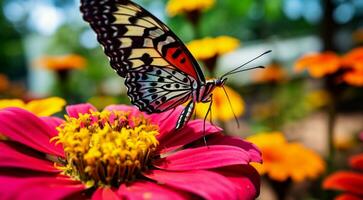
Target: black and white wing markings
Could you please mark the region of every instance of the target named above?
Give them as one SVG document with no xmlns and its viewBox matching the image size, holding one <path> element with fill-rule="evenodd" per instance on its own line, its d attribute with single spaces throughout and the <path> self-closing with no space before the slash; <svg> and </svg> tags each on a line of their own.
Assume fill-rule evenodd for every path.
<svg viewBox="0 0 363 200">
<path fill-rule="evenodd" d="M 201 82 L 205 82 L 204 76 L 198 64 L 187 49 L 181 40 L 164 24 L 150 13 L 133 2 L 126 0 L 81 0 L 81 10 L 83 14 L 83 18 L 88 21 L 97 34 L 98 41 L 103 45 L 105 54 L 109 57 L 111 66 L 117 71 L 120 76 L 125 77 L 127 72 L 133 68 L 140 67 L 144 65 L 151 65 L 175 68 L 185 72 Z M 147 56 L 152 59 L 147 59 L 150 63 L 144 61 Z"/>
<path fill-rule="evenodd" d="M 177 41 L 171 36 L 168 28 L 150 15 L 145 10 L 129 1 L 117 0 L 105 0 L 101 1 L 91 0 L 82 0 L 82 4 L 81 9 L 84 14 L 84 19 L 89 22 L 92 28 L 96 31 L 98 39 L 104 48 L 105 53 L 110 59 L 111 66 L 124 78 L 129 69 L 151 64 L 163 66 L 173 66 L 165 58 L 168 48 L 178 45 Z M 149 57 L 153 59 L 146 59 L 152 63 L 145 63 L 145 57 Z"/>
<path fill-rule="evenodd" d="M 149 66 L 147 67 L 141 67 L 131 71 L 126 77 L 125 84 L 128 89 L 128 95 L 130 98 L 132 103 L 137 106 L 141 110 L 150 113 L 164 112 L 186 102 L 192 98 L 192 85 L 195 80 L 184 73 L 171 68 L 162 68 L 155 66 Z"/>
</svg>

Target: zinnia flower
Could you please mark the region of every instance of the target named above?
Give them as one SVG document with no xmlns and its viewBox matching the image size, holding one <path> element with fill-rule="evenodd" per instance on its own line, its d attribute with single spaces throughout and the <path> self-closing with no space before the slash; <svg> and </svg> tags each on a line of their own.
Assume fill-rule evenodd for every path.
<svg viewBox="0 0 363 200">
<path fill-rule="evenodd" d="M 61 111 L 66 104 L 66 102 L 64 99 L 57 97 L 51 97 L 49 98 L 41 99 L 37 100 L 33 100 L 26 103 L 22 100 L 18 99 L 4 99 L 0 100 L 0 109 L 4 108 L 15 107 L 21 108 L 25 110 L 29 111 L 38 116 L 50 116 L 56 113 Z"/>
<path fill-rule="evenodd" d="M 360 71 L 363 71 L 363 47 L 361 47 L 353 49 L 347 53 L 342 57 L 342 61 L 344 66 L 349 68 L 353 68 Z"/>
<path fill-rule="evenodd" d="M 345 170 L 347 171 L 339 171 L 334 173 L 330 175 L 324 180 L 323 184 L 323 188 L 326 189 L 334 190 L 338 190 L 346 192 L 342 194 L 335 198 L 337 200 L 358 200 L 363 199 L 363 173 L 361 172 L 349 171 Z M 358 170 L 363 170 L 363 154 L 359 154 L 350 158 L 350 166 L 355 169 Z"/>
<path fill-rule="evenodd" d="M 278 64 L 274 63 L 270 65 L 266 67 L 267 68 L 261 71 L 258 71 L 258 73 L 255 73 L 255 78 L 256 82 L 263 83 L 277 83 L 285 81 L 287 78 L 287 72 Z"/>
<path fill-rule="evenodd" d="M 233 112 L 235 113 L 237 117 L 243 115 L 243 114 L 245 110 L 245 105 L 244 101 L 240 95 L 230 87 L 224 86 L 229 97 L 231 101 L 232 109 L 228 102 L 228 100 L 225 93 L 224 94 L 223 88 L 218 87 L 214 89 L 213 94 L 213 103 L 211 109 L 212 119 L 221 121 L 225 122 L 235 118 Z M 198 117 L 203 118 L 205 117 L 209 107 L 209 103 L 198 103 L 195 108 L 196 114 Z M 232 110 L 233 107 L 233 111 Z"/>
<path fill-rule="evenodd" d="M 188 48 L 196 59 L 202 61 L 210 72 L 213 72 L 215 68 L 216 62 L 218 58 L 220 56 L 233 51 L 237 49 L 240 45 L 240 41 L 238 39 L 228 36 L 218 36 L 220 37 L 212 38 L 210 37 L 192 41 L 187 44 Z"/>
<path fill-rule="evenodd" d="M 176 0 L 169 0 L 167 4 L 166 10 L 169 15 L 170 16 L 174 16 L 179 14 L 195 12 L 198 12 L 209 9 L 210 8 L 215 4 L 215 0 L 182 0 L 184 1 Z"/>
<path fill-rule="evenodd" d="M 361 48 L 356 48 L 344 55 L 342 59 L 343 65 L 347 70 L 343 75 L 342 79 L 347 83 L 354 86 L 363 86 L 363 47 L 359 47 Z"/>
<path fill-rule="evenodd" d="M 276 132 L 272 133 L 264 133 L 255 135 L 248 138 L 247 140 L 257 145 L 261 149 L 263 160 L 263 164 L 253 163 L 253 164 L 261 175 L 267 174 L 270 179 L 277 181 L 285 181 L 289 178 L 296 182 L 299 182 L 308 179 L 314 179 L 320 176 L 324 172 L 325 164 L 321 157 L 311 150 L 298 143 L 288 143 L 282 133 Z"/>
<path fill-rule="evenodd" d="M 315 53 L 306 55 L 299 59 L 298 60 L 295 64 L 295 70 L 296 72 L 300 72 L 304 70 L 307 70 L 312 77 L 317 78 L 321 78 L 327 75 L 333 74 L 334 73 L 338 71 L 341 66 L 341 61 L 340 57 L 336 54 L 332 52 L 324 52 L 322 53 Z"/>
<path fill-rule="evenodd" d="M 0 132 L 7 136 L 11 141 L 0 142 L 1 148 L 0 152 L 2 173 L 0 177 L 0 195 L 2 199 L 24 199 L 30 197 L 34 199 L 101 199 L 193 199 L 197 198 L 210 199 L 253 199 L 259 194 L 259 175 L 248 163 L 261 161 L 260 152 L 252 144 L 239 139 L 222 135 L 219 129 L 208 124 L 204 132 L 202 120 L 190 121 L 184 128 L 177 132 L 173 131 L 178 116 L 171 111 L 159 114 L 147 115 L 143 114 L 133 107 L 120 105 L 110 106 L 100 113 L 90 104 L 67 106 L 67 115 L 64 121 L 58 118 L 39 118 L 24 110 L 16 108 L 8 108 L 0 111 Z M 204 145 L 201 139 L 204 135 L 208 136 L 208 148 Z M 174 112 L 180 113 L 183 108 L 179 107 Z M 182 148 L 188 143 L 188 148 Z"/>
<path fill-rule="evenodd" d="M 357 86 L 363 86 L 363 47 L 359 47 L 352 50 L 347 53 L 341 57 L 334 53 L 333 52 L 317 53 L 304 56 L 296 62 L 295 66 L 295 70 L 298 72 L 307 69 L 311 75 L 316 78 L 319 78 L 336 73 L 336 79 L 340 81 L 340 82 L 344 82 L 350 85 Z"/>
<path fill-rule="evenodd" d="M 75 69 L 82 69 L 86 66 L 86 61 L 82 56 L 74 54 L 69 54 L 71 55 L 57 56 L 45 56 L 36 61 L 38 62 L 37 63 L 46 69 L 50 70 L 59 71 Z"/>
</svg>

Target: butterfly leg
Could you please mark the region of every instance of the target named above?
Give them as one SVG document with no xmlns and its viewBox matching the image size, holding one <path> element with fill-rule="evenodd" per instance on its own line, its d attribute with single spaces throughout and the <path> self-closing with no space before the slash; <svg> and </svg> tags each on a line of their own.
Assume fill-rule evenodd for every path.
<svg viewBox="0 0 363 200">
<path fill-rule="evenodd" d="M 193 100 L 191 100 L 187 105 L 180 115 L 177 122 L 175 129 L 175 130 L 179 130 L 181 128 L 188 122 L 191 117 L 194 110 L 194 106 L 195 104 Z"/>
<path fill-rule="evenodd" d="M 207 145 L 208 147 L 205 135 L 206 123 L 207 118 L 209 114 L 210 112 L 211 114 L 211 110 L 213 102 L 212 94 L 211 94 L 208 100 L 202 102 L 205 103 L 209 103 L 209 106 L 206 114 L 204 118 L 203 127 L 203 139 L 206 147 Z"/>
</svg>

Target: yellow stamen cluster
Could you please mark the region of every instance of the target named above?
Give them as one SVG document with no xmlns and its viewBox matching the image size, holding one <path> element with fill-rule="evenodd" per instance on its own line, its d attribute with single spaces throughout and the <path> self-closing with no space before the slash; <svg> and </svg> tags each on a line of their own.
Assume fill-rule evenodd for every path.
<svg viewBox="0 0 363 200">
<path fill-rule="evenodd" d="M 131 181 L 138 175 L 140 171 L 146 168 L 153 153 L 157 149 L 158 142 L 155 136 L 158 134 L 158 126 L 151 124 L 149 120 L 145 119 L 142 115 L 135 117 L 126 112 L 116 111 L 104 111 L 100 112 L 94 112 L 90 114 L 80 114 L 78 119 L 66 116 L 66 122 L 58 127 L 59 135 L 52 139 L 57 141 L 57 144 L 62 144 L 64 149 L 66 159 L 63 166 L 58 166 L 59 169 L 63 170 L 64 174 L 71 176 L 85 183 L 89 186 L 98 185 L 108 185 L 117 186 L 121 183 Z"/>
</svg>

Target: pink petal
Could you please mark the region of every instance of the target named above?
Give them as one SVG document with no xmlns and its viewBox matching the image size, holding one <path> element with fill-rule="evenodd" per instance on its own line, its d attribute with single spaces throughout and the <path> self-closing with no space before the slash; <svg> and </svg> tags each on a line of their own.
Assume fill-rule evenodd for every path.
<svg viewBox="0 0 363 200">
<path fill-rule="evenodd" d="M 213 170 L 214 171 L 226 177 L 232 182 L 234 183 L 238 191 L 239 199 L 254 199 L 259 195 L 260 183 L 260 177 L 259 173 L 255 170 L 255 168 L 249 165 L 236 165 L 234 166 L 229 166 Z"/>
<path fill-rule="evenodd" d="M 23 144 L 27 146 L 48 154 L 52 154 L 58 156 L 63 156 L 64 153 L 61 147 L 50 143 L 50 139 L 54 136 L 54 130 L 50 129 L 48 125 L 39 118 L 33 114 L 27 111 L 17 108 L 9 108 L 7 109 L 0 110 L 0 133 L 6 136 L 12 140 Z"/>
<path fill-rule="evenodd" d="M 94 194 L 92 196 L 92 200 L 121 200 L 121 199 L 111 188 L 107 188 L 107 187 L 105 188 L 98 188 Z"/>
<path fill-rule="evenodd" d="M 132 117 L 133 116 L 137 116 L 141 114 L 145 115 L 147 114 L 145 114 L 139 110 L 138 109 L 137 107 L 128 105 L 109 105 L 111 106 L 107 106 L 104 110 L 114 111 L 112 110 L 118 111 L 131 112 Z"/>
<path fill-rule="evenodd" d="M 151 121 L 159 125 L 160 130 L 160 134 L 158 139 L 160 139 L 164 137 L 164 135 L 167 135 L 171 133 L 171 132 L 175 132 L 174 130 L 178 119 L 180 115 L 184 108 L 184 106 L 179 106 L 174 109 L 176 110 L 171 110 L 160 113 L 152 114 L 150 115 Z"/>
<path fill-rule="evenodd" d="M 215 168 L 232 165 L 236 165 L 247 164 L 250 162 L 250 158 L 249 153 L 239 147 L 223 145 L 213 145 L 211 146 L 186 149 L 166 157 L 167 158 L 160 159 L 153 163 L 157 168 L 175 171 L 191 170 L 200 169 L 208 169 Z"/>
<path fill-rule="evenodd" d="M 2 200 L 13 200 L 44 199 L 66 199 L 78 194 L 86 188 L 79 182 L 71 180 L 70 178 L 62 176 L 54 177 L 18 177 L 0 176 L 0 195 Z"/>
<path fill-rule="evenodd" d="M 32 170 L 36 171 L 47 172 L 57 173 L 60 171 L 54 168 L 54 163 L 40 158 L 40 156 L 36 154 L 37 152 L 32 151 L 24 146 L 11 142 L 0 142 L 0 168 L 18 168 Z"/>
<path fill-rule="evenodd" d="M 249 142 L 243 140 L 237 137 L 223 135 L 221 134 L 215 134 L 208 138 L 207 143 L 209 145 L 229 145 L 236 146 L 240 148 L 245 150 L 245 151 L 249 152 L 251 162 L 257 162 L 261 163 L 262 161 L 262 154 L 258 148 L 253 144 Z M 201 145 L 204 145 L 204 143 L 201 143 Z"/>
<path fill-rule="evenodd" d="M 179 172 L 172 172 L 160 170 L 150 170 L 148 174 L 143 174 L 147 177 L 156 181 L 160 184 L 164 184 L 181 190 L 187 191 L 200 196 L 205 199 L 210 200 L 214 200 L 227 199 L 232 200 L 238 198 L 236 188 L 234 184 L 225 177 L 217 173 L 209 171 L 202 170 L 198 170 Z"/>
<path fill-rule="evenodd" d="M 119 189 L 118 193 L 119 195 L 124 197 L 129 200 L 142 200 L 146 199 L 151 200 L 170 200 L 168 199 L 177 200 L 183 200 L 190 199 L 190 196 L 189 196 L 185 193 L 179 191 L 175 189 L 170 188 L 164 185 L 157 184 L 152 182 L 142 181 L 138 181 L 129 186 L 122 185 Z"/>
<path fill-rule="evenodd" d="M 41 117 L 41 118 L 50 128 L 51 131 L 52 129 L 52 133 L 50 133 L 51 135 L 56 136 L 58 135 L 58 131 L 56 130 L 56 126 L 57 127 L 63 123 L 64 123 L 64 120 L 60 118 L 56 117 Z"/>
<path fill-rule="evenodd" d="M 178 131 L 174 131 L 166 133 L 159 135 L 158 139 L 160 144 L 159 145 L 160 150 L 161 148 L 161 153 L 164 153 L 175 149 L 181 146 L 188 144 L 197 140 L 205 136 L 217 133 L 223 131 L 219 128 L 214 126 L 207 122 L 206 123 L 205 130 L 203 130 L 204 122 L 203 120 L 193 120 L 188 123 L 185 127 Z M 168 123 L 170 122 L 166 122 L 164 123 Z M 175 126 L 175 124 L 172 125 Z"/>
<path fill-rule="evenodd" d="M 69 116 L 74 118 L 78 118 L 79 116 L 79 114 L 83 114 L 90 113 L 90 111 L 97 111 L 97 110 L 92 104 L 86 103 L 85 104 L 81 104 L 71 105 L 66 107 L 66 111 Z"/>
</svg>

